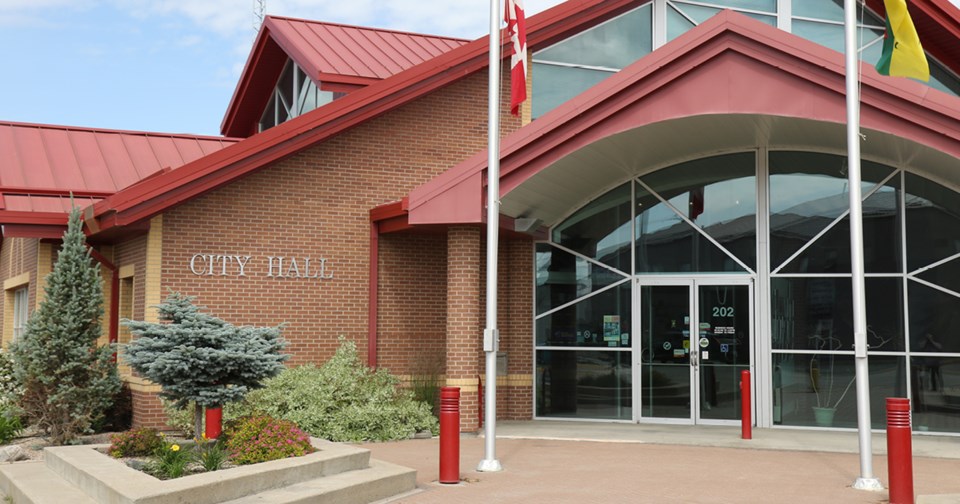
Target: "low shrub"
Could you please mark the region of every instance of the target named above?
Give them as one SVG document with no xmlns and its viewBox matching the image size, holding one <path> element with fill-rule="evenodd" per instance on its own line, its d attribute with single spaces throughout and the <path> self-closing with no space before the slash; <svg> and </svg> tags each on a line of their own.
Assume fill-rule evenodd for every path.
<svg viewBox="0 0 960 504">
<path fill-rule="evenodd" d="M 307 435 L 292 422 L 273 418 L 266 416 L 251 416 L 237 419 L 228 423 L 225 427 L 223 433 L 226 439 L 225 445 L 231 456 L 232 461 L 238 465 L 259 463 L 278 459 L 303 455 L 314 451 Z"/>
<path fill-rule="evenodd" d="M 19 418 L 15 412 L 10 410 L 6 411 L 0 412 L 0 445 L 6 444 L 18 436 L 19 436 L 23 428 L 23 426 Z"/>
<path fill-rule="evenodd" d="M 115 458 L 134 456 L 143 456 L 150 455 L 155 453 L 164 446 L 164 439 L 161 433 L 155 429 L 149 428 L 140 428 L 116 434 L 111 436 L 111 445 L 108 450 L 109 455 Z"/>
<path fill-rule="evenodd" d="M 4 350 L 0 350 L 0 408 L 9 411 L 17 409 L 15 413 L 18 417 L 21 413 L 18 408 L 19 400 L 23 393 L 22 387 L 16 379 L 14 375 L 13 357 L 11 353 Z"/>
<path fill-rule="evenodd" d="M 248 394 L 245 407 L 263 414 L 292 421 L 312 436 L 335 441 L 381 441 L 405 439 L 420 431 L 429 430 L 436 435 L 439 421 L 432 414 L 430 405 L 414 400 L 410 392 L 399 387 L 399 380 L 382 369 L 372 370 L 362 363 L 354 343 L 341 338 L 341 344 L 333 357 L 321 367 L 307 365 L 285 370 L 279 375 L 266 381 L 263 388 Z"/>
</svg>

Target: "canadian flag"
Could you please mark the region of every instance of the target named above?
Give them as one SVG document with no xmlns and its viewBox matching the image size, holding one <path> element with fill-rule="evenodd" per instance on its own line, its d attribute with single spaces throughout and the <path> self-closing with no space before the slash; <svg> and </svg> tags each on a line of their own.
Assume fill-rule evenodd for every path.
<svg viewBox="0 0 960 504">
<path fill-rule="evenodd" d="M 507 26 L 507 32 L 510 38 L 514 52 L 511 59 L 511 113 L 518 117 L 520 109 L 520 104 L 526 100 L 527 56 L 525 17 L 521 0 L 506 0 L 505 11 L 505 19 Z"/>
</svg>

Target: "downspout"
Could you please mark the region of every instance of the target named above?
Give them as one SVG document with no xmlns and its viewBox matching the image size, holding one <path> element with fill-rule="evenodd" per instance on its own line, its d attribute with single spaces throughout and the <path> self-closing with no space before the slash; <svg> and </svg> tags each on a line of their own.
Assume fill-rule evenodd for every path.
<svg viewBox="0 0 960 504">
<path fill-rule="evenodd" d="M 112 271 L 111 285 L 110 312 L 111 316 L 109 322 L 109 341 L 112 345 L 118 343 L 119 315 L 119 289 L 120 283 L 119 270 L 111 261 L 94 249 L 88 245 L 88 249 L 92 257 L 103 266 Z"/>
<path fill-rule="evenodd" d="M 379 239 L 379 224 L 376 222 L 370 222 L 370 229 L 369 288 L 368 311 L 368 348 L 367 355 L 369 368 L 377 368 L 377 336 L 378 328 L 377 324 L 378 308 L 378 285 Z"/>
</svg>

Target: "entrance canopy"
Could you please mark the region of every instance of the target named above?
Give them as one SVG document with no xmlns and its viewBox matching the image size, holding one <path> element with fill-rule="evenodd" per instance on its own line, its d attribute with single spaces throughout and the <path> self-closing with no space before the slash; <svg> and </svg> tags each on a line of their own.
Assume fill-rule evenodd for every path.
<svg viewBox="0 0 960 504">
<path fill-rule="evenodd" d="M 724 150 L 773 146 L 845 151 L 844 55 L 736 13 L 724 12 L 504 139 L 501 147 L 501 212 L 511 217 L 538 219 L 548 225 L 620 181 L 689 157 Z M 910 80 L 881 77 L 871 68 L 864 68 L 862 98 L 863 156 L 920 167 L 935 177 L 950 181 L 960 172 L 960 100 Z M 412 192 L 407 205 L 411 225 L 483 221 L 486 153 L 480 153 Z"/>
</svg>

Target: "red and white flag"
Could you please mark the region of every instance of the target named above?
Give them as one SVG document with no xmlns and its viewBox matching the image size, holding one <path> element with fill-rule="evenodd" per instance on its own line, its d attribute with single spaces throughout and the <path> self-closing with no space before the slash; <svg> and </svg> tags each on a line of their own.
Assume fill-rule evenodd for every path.
<svg viewBox="0 0 960 504">
<path fill-rule="evenodd" d="M 506 0 L 505 11 L 505 19 L 507 26 L 507 32 L 510 38 L 514 52 L 511 59 L 511 114 L 519 116 L 520 104 L 528 98 L 526 94 L 527 66 L 527 54 L 525 16 L 521 0 Z"/>
</svg>

